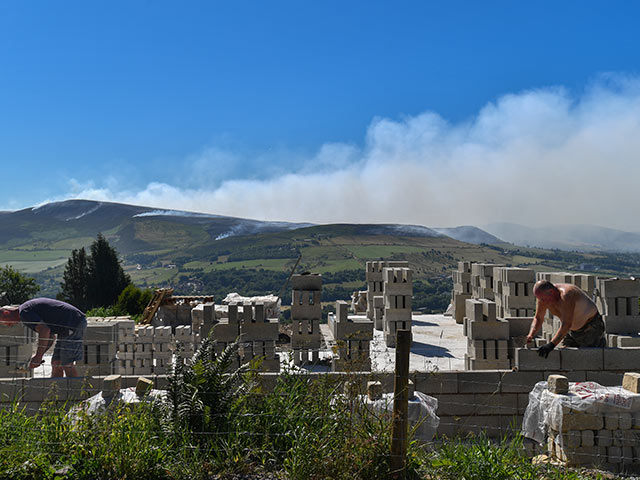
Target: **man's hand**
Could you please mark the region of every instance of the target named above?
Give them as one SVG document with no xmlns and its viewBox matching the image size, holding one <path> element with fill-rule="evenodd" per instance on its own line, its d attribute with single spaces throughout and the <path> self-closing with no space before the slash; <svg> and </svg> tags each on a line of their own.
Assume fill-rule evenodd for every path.
<svg viewBox="0 0 640 480">
<path fill-rule="evenodd" d="M 533 335 L 528 335 L 526 338 L 526 342 L 527 344 L 531 342 L 533 339 Z"/>
<path fill-rule="evenodd" d="M 549 353 L 555 348 L 555 344 L 551 342 L 550 342 L 546 344 L 540 347 L 539 346 L 538 352 L 539 356 L 546 358 L 548 358 Z"/>
<path fill-rule="evenodd" d="M 42 358 L 40 357 L 35 356 L 33 357 L 32 357 L 27 367 L 29 369 L 34 369 L 41 365 L 43 362 Z"/>
</svg>

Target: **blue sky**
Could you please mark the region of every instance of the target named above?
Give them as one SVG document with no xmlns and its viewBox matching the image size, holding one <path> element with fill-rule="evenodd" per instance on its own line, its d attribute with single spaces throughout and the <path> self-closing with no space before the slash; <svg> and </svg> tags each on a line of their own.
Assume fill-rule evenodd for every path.
<svg viewBox="0 0 640 480">
<path fill-rule="evenodd" d="M 637 47 L 637 22 L 640 5 L 629 2 L 392 2 L 372 1 L 280 2 L 177 2 L 147 1 L 71 2 L 0 2 L 0 153 L 5 181 L 0 198 L 0 208 L 15 209 L 76 196 L 278 220 L 315 221 L 394 221 L 435 225 L 505 221 L 543 224 L 546 218 L 511 209 L 503 214 L 483 215 L 464 206 L 473 200 L 470 194 L 443 215 L 441 196 L 456 197 L 454 183 L 420 196 L 407 195 L 401 179 L 409 175 L 411 190 L 427 189 L 455 175 L 466 179 L 476 166 L 493 162 L 495 171 L 481 170 L 485 184 L 500 185 L 500 171 L 529 169 L 531 160 L 518 166 L 516 158 L 531 158 L 538 152 L 554 165 L 561 151 L 576 163 L 582 151 L 606 150 L 594 163 L 622 162 L 612 170 L 612 182 L 635 164 L 635 145 L 621 138 L 614 152 L 609 152 L 611 137 L 587 138 L 604 114 L 611 129 L 620 121 L 635 122 L 640 51 Z M 575 192 L 603 183 L 597 174 L 562 192 L 574 180 L 538 186 L 591 205 Z M 553 218 L 556 222 L 589 222 L 632 229 L 628 218 L 612 218 L 604 207 L 599 217 Z M 300 185 L 313 196 L 337 198 L 335 205 L 300 201 Z M 391 193 L 372 197 L 369 190 L 397 180 L 388 190 L 406 196 L 400 201 Z M 472 145 L 482 145 L 483 154 L 473 159 L 458 154 Z M 537 128 L 534 143 L 523 140 L 531 121 Z M 560 131 L 567 135 L 549 146 L 546 139 Z M 492 206 L 517 191 L 500 195 L 494 191 Z M 396 142 L 411 137 L 409 153 Z M 373 169 L 384 164 L 396 173 Z M 516 134 L 502 135 L 511 124 Z M 549 130 L 559 116 L 563 122 Z"/>
</svg>

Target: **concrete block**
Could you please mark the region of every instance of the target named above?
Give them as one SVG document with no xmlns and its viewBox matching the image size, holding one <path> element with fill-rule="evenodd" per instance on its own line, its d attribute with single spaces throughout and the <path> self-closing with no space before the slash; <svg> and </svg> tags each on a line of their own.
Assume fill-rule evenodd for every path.
<svg viewBox="0 0 640 480">
<path fill-rule="evenodd" d="M 612 343 L 607 342 L 609 346 L 617 348 L 640 347 L 640 335 L 634 334 L 636 335 L 609 335 L 616 338 L 614 342 L 612 338 Z"/>
<path fill-rule="evenodd" d="M 471 273 L 471 270 L 472 262 L 466 261 L 459 261 L 458 264 L 458 271 L 460 272 L 464 272 Z"/>
<path fill-rule="evenodd" d="M 516 350 L 516 365 L 518 369 L 524 371 L 539 370 L 543 371 L 548 370 L 560 370 L 560 354 L 557 349 L 550 352 L 548 358 L 545 358 L 538 355 L 538 351 L 534 349 L 521 348 Z"/>
<path fill-rule="evenodd" d="M 517 394 L 498 394 L 474 394 L 473 400 L 477 408 L 477 412 L 483 415 L 518 415 L 518 399 Z"/>
<path fill-rule="evenodd" d="M 604 415 L 604 428 L 607 430 L 618 430 L 619 426 L 619 418 L 618 414 L 614 413 L 609 413 Z"/>
<path fill-rule="evenodd" d="M 640 348 L 625 348 L 619 349 L 615 348 L 604 348 L 604 370 L 617 370 L 632 371 L 640 366 Z"/>
<path fill-rule="evenodd" d="M 632 428 L 633 424 L 633 418 L 632 414 L 627 412 L 623 412 L 618 415 L 618 423 L 619 429 L 624 430 L 628 430 Z"/>
<path fill-rule="evenodd" d="M 595 439 L 594 430 L 585 430 L 581 431 L 581 440 L 580 445 L 584 447 L 591 447 L 596 446 L 595 443 Z"/>
<path fill-rule="evenodd" d="M 509 336 L 512 337 L 527 336 L 530 330 L 531 324 L 534 317 L 507 317 L 503 319 L 509 324 Z"/>
<path fill-rule="evenodd" d="M 294 274 L 291 278 L 291 286 L 293 290 L 302 290 L 306 291 L 317 290 L 321 290 L 322 286 L 322 276 L 319 274 L 308 274 L 302 275 Z"/>
<path fill-rule="evenodd" d="M 141 377 L 137 380 L 135 392 L 137 396 L 143 396 L 147 394 L 153 387 L 153 381 L 144 377 Z"/>
<path fill-rule="evenodd" d="M 603 297 L 640 297 L 640 279 L 599 279 L 597 283 L 600 294 Z"/>
<path fill-rule="evenodd" d="M 544 380 L 543 372 L 539 371 L 509 371 L 501 374 L 500 379 L 500 391 L 504 393 L 526 393 L 530 392 L 537 382 Z"/>
<path fill-rule="evenodd" d="M 422 372 L 415 372 L 414 382 L 418 391 L 431 395 L 435 395 L 453 393 L 458 393 L 458 372 L 434 372 L 430 373 Z"/>
<path fill-rule="evenodd" d="M 377 381 L 371 381 L 367 383 L 367 394 L 370 401 L 374 401 L 382 398 L 383 390 L 381 382 Z"/>
<path fill-rule="evenodd" d="M 102 388 L 103 396 L 111 396 L 117 393 L 121 388 L 121 375 L 117 374 L 113 374 L 115 375 L 110 375 L 104 378 Z"/>
<path fill-rule="evenodd" d="M 501 372 L 489 371 L 461 371 L 457 373 L 458 379 L 458 393 L 491 393 L 500 391 Z"/>
<path fill-rule="evenodd" d="M 243 322 L 240 327 L 240 332 L 242 341 L 258 341 L 277 340 L 279 333 L 279 324 L 278 319 L 264 319 L 260 322 Z"/>
<path fill-rule="evenodd" d="M 568 394 L 569 385 L 569 381 L 566 376 L 558 375 L 550 375 L 547 380 L 548 388 L 551 393 L 564 395 Z"/>
<path fill-rule="evenodd" d="M 520 282 L 535 283 L 535 272 L 531 269 L 511 267 L 500 268 L 500 278 L 503 282 L 507 283 L 512 282 Z M 495 268 L 494 270 L 494 279 L 495 277 Z"/>
<path fill-rule="evenodd" d="M 493 322 L 476 321 L 472 320 L 468 322 L 467 334 L 470 338 L 478 340 L 508 340 L 509 336 L 509 326 L 508 322 L 501 320 L 497 320 Z"/>
<path fill-rule="evenodd" d="M 561 370 L 566 370 L 568 371 L 584 369 L 593 370 L 602 370 L 604 367 L 604 357 L 603 348 L 576 348 L 565 347 L 557 349 L 560 353 Z"/>
<path fill-rule="evenodd" d="M 567 408 L 563 408 L 562 418 L 552 417 L 552 421 L 550 423 L 551 428 L 557 431 L 567 432 L 571 430 L 600 430 L 604 428 L 604 421 L 602 415 L 599 415 L 582 412 L 575 410 L 571 410 Z M 561 421 L 562 425 L 561 425 L 555 421 Z"/>
<path fill-rule="evenodd" d="M 475 405 L 474 404 L 474 396 L 472 395 L 448 394 L 438 395 L 438 405 L 437 414 L 440 416 L 470 416 L 478 413 Z"/>
<path fill-rule="evenodd" d="M 617 316 L 608 314 L 603 317 L 606 331 L 610 334 L 615 334 L 632 335 L 637 334 L 640 330 L 640 317 L 636 316 Z"/>
<path fill-rule="evenodd" d="M 621 372 L 599 371 L 601 372 L 593 371 L 586 371 L 586 381 L 590 381 L 598 383 L 604 386 L 620 386 L 623 378 L 623 373 Z"/>
<path fill-rule="evenodd" d="M 27 344 L 32 343 L 36 340 L 36 336 L 32 330 L 19 323 L 11 326 L 4 325 L 0 325 L 0 346 L 8 346 L 20 344 Z"/>
<path fill-rule="evenodd" d="M 634 393 L 640 393 L 640 373 L 634 372 L 628 372 L 623 375 L 622 387 L 627 390 Z"/>
<path fill-rule="evenodd" d="M 471 299 L 471 294 L 460 294 L 454 293 L 452 305 L 453 305 L 453 317 L 458 324 L 463 324 L 463 319 L 466 315 L 466 300 Z"/>
<path fill-rule="evenodd" d="M 597 446 L 605 447 L 612 446 L 613 442 L 611 430 L 602 429 L 597 431 L 597 434 L 595 439 Z"/>
</svg>

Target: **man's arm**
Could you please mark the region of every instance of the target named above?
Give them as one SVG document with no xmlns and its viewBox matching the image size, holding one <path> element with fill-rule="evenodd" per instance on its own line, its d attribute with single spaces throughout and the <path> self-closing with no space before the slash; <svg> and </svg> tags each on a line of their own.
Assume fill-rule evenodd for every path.
<svg viewBox="0 0 640 480">
<path fill-rule="evenodd" d="M 31 359 L 28 368 L 35 368 L 41 364 L 44 353 L 49 349 L 55 340 L 55 335 L 52 334 L 50 329 L 46 325 L 42 324 L 38 324 L 35 328 L 35 330 L 38 334 L 38 345 L 36 353 Z"/>
<path fill-rule="evenodd" d="M 532 321 L 531 327 L 528 335 L 526 339 L 527 343 L 531 342 L 542 326 L 547 309 L 546 305 L 538 299 L 536 299 L 536 312 Z"/>
<path fill-rule="evenodd" d="M 571 328 L 573 320 L 575 308 L 575 301 L 571 301 L 567 302 L 566 309 L 562 311 L 561 326 L 550 342 L 557 346 L 567 334 Z"/>
</svg>

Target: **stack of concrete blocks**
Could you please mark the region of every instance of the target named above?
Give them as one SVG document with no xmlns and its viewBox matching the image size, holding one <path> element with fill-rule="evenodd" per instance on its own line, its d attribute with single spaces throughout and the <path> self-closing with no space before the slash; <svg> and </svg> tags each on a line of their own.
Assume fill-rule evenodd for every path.
<svg viewBox="0 0 640 480">
<path fill-rule="evenodd" d="M 162 375 L 167 374 L 173 358 L 174 342 L 171 327 L 156 327 L 148 325 L 140 325 L 136 326 L 132 320 L 117 322 L 117 342 L 118 348 L 117 355 L 118 361 L 115 373 L 122 375 Z"/>
<path fill-rule="evenodd" d="M 77 363 L 78 372 L 83 376 L 107 376 L 113 374 L 117 369 L 117 355 L 119 327 L 119 323 L 128 324 L 133 321 L 128 317 L 89 317 L 87 320 L 87 327 L 85 331 L 83 342 L 83 359 Z"/>
<path fill-rule="evenodd" d="M 127 321 L 118 322 L 117 330 L 118 334 L 117 343 L 118 347 L 117 356 L 118 359 L 116 371 L 114 373 L 122 375 L 134 375 L 135 360 L 134 359 L 136 338 L 135 327 L 135 322 L 130 319 Z"/>
<path fill-rule="evenodd" d="M 275 349 L 279 334 L 279 323 L 278 318 L 265 318 L 265 307 L 263 302 L 254 302 L 252 303 L 244 303 L 242 306 L 243 311 L 241 325 L 240 323 L 241 351 L 242 359 L 245 364 L 255 359 L 259 360 L 259 370 L 269 372 L 280 372 L 280 361 Z"/>
<path fill-rule="evenodd" d="M 151 375 L 153 372 L 153 356 L 155 327 L 148 325 L 139 325 L 136 329 L 136 333 L 134 341 L 134 375 Z"/>
<path fill-rule="evenodd" d="M 182 325 L 192 325 L 192 320 L 191 311 L 193 307 L 190 302 L 180 301 L 180 303 L 167 303 L 160 306 L 154 316 L 152 324 L 155 326 L 170 326 L 175 329 L 175 327 Z"/>
<path fill-rule="evenodd" d="M 594 406 L 586 411 L 572 408 L 570 402 L 563 403 L 561 415 L 551 415 L 547 430 L 547 441 L 548 453 L 551 458 L 564 463 L 569 466 L 578 466 L 597 465 L 612 472 L 638 472 L 640 468 L 640 398 L 637 389 L 627 397 L 629 405 L 621 406 L 603 403 L 594 403 Z M 561 391 L 554 393 L 552 377 L 557 377 L 564 382 L 567 378 L 554 374 L 548 380 L 550 395 L 561 396 L 568 394 Z M 638 373 L 632 379 L 637 388 Z M 625 374 L 623 384 L 627 383 L 630 374 Z"/>
<path fill-rule="evenodd" d="M 512 317 L 533 317 L 535 310 L 535 297 L 533 294 L 533 289 L 535 282 L 535 273 L 532 269 L 503 267 L 494 267 L 494 293 L 497 310 L 497 315 L 499 318 Z"/>
<path fill-rule="evenodd" d="M 200 343 L 200 336 L 198 333 L 194 333 L 191 325 L 179 325 L 175 328 L 174 339 L 177 346 L 178 342 L 182 346 L 180 356 L 176 355 L 175 362 L 189 363 L 192 359 Z M 176 349 L 176 354 L 178 353 Z"/>
<path fill-rule="evenodd" d="M 605 324 L 607 333 L 616 335 L 622 337 L 636 335 L 640 332 L 640 314 L 639 309 L 640 287 L 640 279 L 623 279 L 616 278 L 612 279 L 598 279 L 597 284 L 599 295 L 596 300 L 597 307 L 603 317 Z M 628 346 L 638 346 L 636 345 L 628 344 Z"/>
<path fill-rule="evenodd" d="M 207 302 L 203 303 L 200 303 L 191 310 L 192 328 L 195 332 L 200 334 L 200 339 L 203 340 L 208 337 L 214 324 L 217 320 L 215 314 L 215 306 L 214 302 Z"/>
<path fill-rule="evenodd" d="M 473 298 L 482 299 L 494 300 L 494 294 L 493 290 L 494 280 L 493 276 L 495 267 L 504 267 L 504 265 L 498 264 L 476 263 L 471 263 L 471 291 Z"/>
<path fill-rule="evenodd" d="M 592 297 L 596 286 L 597 277 L 589 274 L 578 274 L 567 272 L 536 272 L 536 280 L 546 280 L 552 283 L 563 283 L 575 285 L 582 289 L 590 298 Z"/>
<path fill-rule="evenodd" d="M 19 323 L 11 326 L 0 325 L 0 378 L 31 377 L 33 370 L 23 369 L 27 364 L 33 355 L 36 336 L 32 330 Z"/>
<path fill-rule="evenodd" d="M 220 355 L 228 346 L 239 338 L 240 334 L 240 324 L 238 316 L 238 303 L 232 303 L 228 305 L 227 317 L 220 318 L 217 322 L 213 323 L 209 335 L 214 340 L 214 349 L 217 355 Z M 241 364 L 240 352 L 238 350 L 238 354 L 233 357 L 232 362 L 232 368 L 238 368 Z M 213 315 L 216 315 L 214 310 Z"/>
<path fill-rule="evenodd" d="M 373 321 L 364 316 L 353 316 L 349 317 L 349 306 L 347 302 L 343 301 L 336 301 L 336 314 L 330 314 L 328 320 L 329 328 L 337 345 L 338 352 L 338 356 L 333 358 L 332 363 L 332 371 L 371 371 L 370 344 L 373 338 Z"/>
<path fill-rule="evenodd" d="M 315 364 L 319 361 L 319 352 L 322 340 L 320 329 L 320 324 L 322 313 L 321 299 L 322 283 L 322 276 L 314 273 L 304 275 L 293 275 L 291 279 L 292 287 L 292 303 L 291 308 L 292 330 L 291 345 L 293 352 L 293 360 L 295 365 L 302 365 L 309 362 L 309 353 L 311 353 L 311 362 Z"/>
<path fill-rule="evenodd" d="M 152 352 L 153 362 L 153 375 L 163 375 L 168 374 L 172 363 L 173 353 L 174 348 L 172 330 L 170 326 L 159 326 L 154 328 L 153 337 L 153 348 Z"/>
<path fill-rule="evenodd" d="M 408 261 L 366 261 L 366 268 L 367 296 L 367 318 L 374 321 L 374 328 L 378 330 L 383 330 L 382 317 L 376 317 L 376 304 L 375 297 L 383 297 L 383 268 L 409 268 Z"/>
<path fill-rule="evenodd" d="M 466 312 L 466 300 L 472 298 L 471 279 L 471 262 L 466 261 L 458 262 L 458 269 L 452 273 L 453 285 L 452 305 L 453 309 L 452 315 L 458 325 L 463 323 Z"/>
<path fill-rule="evenodd" d="M 387 267 L 383 269 L 383 278 L 384 282 L 383 286 L 384 300 L 384 338 L 386 346 L 394 348 L 396 344 L 396 333 L 398 329 L 411 330 L 412 324 L 412 307 L 413 285 L 412 270 L 408 268 Z"/>
<path fill-rule="evenodd" d="M 508 346 L 510 330 L 509 322 L 496 318 L 496 303 L 486 299 L 467 299 L 466 304 L 466 315 L 464 323 L 467 337 L 467 352 L 465 356 L 465 370 L 510 369 L 511 365 L 508 353 Z"/>
</svg>

